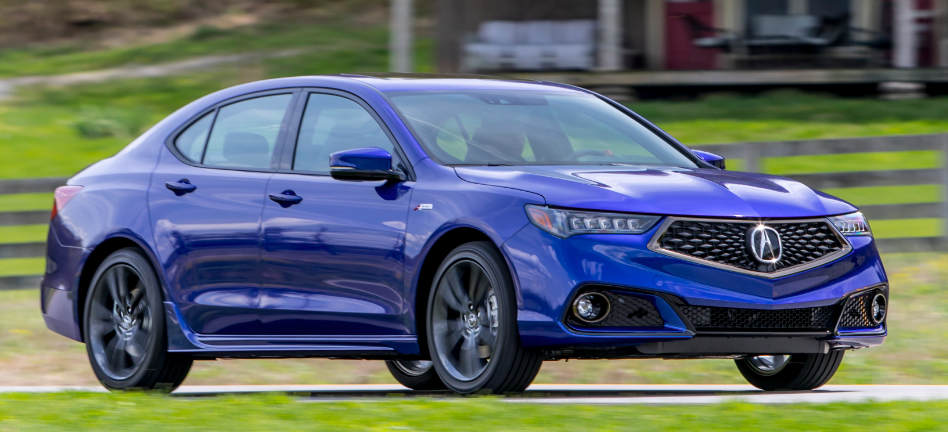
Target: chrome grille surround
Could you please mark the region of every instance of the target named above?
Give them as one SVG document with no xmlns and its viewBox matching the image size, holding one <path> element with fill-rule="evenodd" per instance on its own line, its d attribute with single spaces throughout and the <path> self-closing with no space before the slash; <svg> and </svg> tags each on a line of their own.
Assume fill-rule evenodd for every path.
<svg viewBox="0 0 948 432">
<path fill-rule="evenodd" d="M 805 271 L 826 264 L 846 255 L 852 250 L 851 245 L 826 218 L 769 220 L 751 219 L 722 219 L 679 217 L 668 217 L 662 223 L 649 243 L 648 248 L 652 251 L 688 261 L 726 270 L 767 278 L 777 278 Z M 791 226 L 804 226 L 808 228 L 818 228 L 816 232 L 824 234 L 819 240 L 835 240 L 834 244 L 826 244 L 827 250 L 819 250 L 818 255 L 808 253 L 800 254 L 803 258 L 787 254 L 775 265 L 768 266 L 756 263 L 746 249 L 744 235 L 748 228 L 760 224 L 775 228 L 783 236 Z M 690 229 L 703 237 L 698 244 L 702 247 L 718 252 L 711 254 L 697 254 L 669 248 L 665 238 L 670 229 Z M 799 239 L 789 238 L 790 248 L 805 247 L 806 242 L 801 243 Z M 724 241 L 731 250 L 716 248 L 718 243 L 712 243 L 713 240 Z M 726 252 L 730 255 L 722 257 Z"/>
</svg>

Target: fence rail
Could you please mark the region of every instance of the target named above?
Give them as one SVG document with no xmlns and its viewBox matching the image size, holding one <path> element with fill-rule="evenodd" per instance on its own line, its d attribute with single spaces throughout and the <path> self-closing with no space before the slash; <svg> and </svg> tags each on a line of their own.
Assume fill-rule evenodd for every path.
<svg viewBox="0 0 948 432">
<path fill-rule="evenodd" d="M 908 204 L 870 205 L 860 208 L 871 220 L 906 220 L 938 218 L 942 220 L 942 232 L 940 236 L 909 238 L 878 239 L 877 243 L 882 250 L 890 252 L 948 250 L 948 179 L 948 156 L 948 134 L 872 137 L 865 138 L 701 145 L 694 148 L 718 154 L 732 160 L 743 159 L 745 171 L 760 172 L 763 159 L 797 156 L 840 155 L 859 153 L 922 151 L 936 151 L 941 153 L 941 168 L 802 174 L 792 174 L 787 176 L 816 189 L 885 186 L 941 185 L 941 202 Z M 0 181 L 0 194 L 47 193 L 66 182 L 63 177 Z M 0 212 L 0 226 L 43 224 L 48 222 L 49 210 L 37 211 Z M 0 244 L 0 259 L 41 257 L 45 255 L 45 243 Z M 39 287 L 40 276 L 0 277 L 0 290 Z"/>
</svg>

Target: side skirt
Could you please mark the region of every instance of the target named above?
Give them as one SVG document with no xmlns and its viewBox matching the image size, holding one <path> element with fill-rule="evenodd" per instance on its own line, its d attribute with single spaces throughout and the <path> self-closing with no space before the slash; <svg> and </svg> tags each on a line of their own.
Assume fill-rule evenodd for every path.
<svg viewBox="0 0 948 432">
<path fill-rule="evenodd" d="M 191 354 L 196 357 L 213 358 L 283 358 L 314 357 L 360 359 L 383 359 L 395 356 L 410 356 L 420 354 L 416 335 L 352 336 L 294 336 L 276 335 L 272 336 L 250 335 L 204 335 L 195 333 L 188 328 L 176 306 L 171 302 L 165 301 L 164 305 L 166 317 L 168 348 L 169 352 Z"/>
</svg>

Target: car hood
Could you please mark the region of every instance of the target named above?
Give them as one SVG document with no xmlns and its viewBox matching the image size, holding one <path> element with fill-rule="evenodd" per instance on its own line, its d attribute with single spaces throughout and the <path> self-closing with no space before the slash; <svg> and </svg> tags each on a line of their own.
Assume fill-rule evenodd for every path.
<svg viewBox="0 0 948 432">
<path fill-rule="evenodd" d="M 476 166 L 455 168 L 459 178 L 474 183 L 518 189 L 541 194 L 546 200 L 548 205 L 571 208 L 686 216 L 759 218 L 797 218 L 825 216 L 855 212 L 857 208 L 844 201 L 812 189 L 792 179 L 769 175 L 723 171 L 715 169 L 695 169 L 671 167 L 599 166 Z"/>
</svg>

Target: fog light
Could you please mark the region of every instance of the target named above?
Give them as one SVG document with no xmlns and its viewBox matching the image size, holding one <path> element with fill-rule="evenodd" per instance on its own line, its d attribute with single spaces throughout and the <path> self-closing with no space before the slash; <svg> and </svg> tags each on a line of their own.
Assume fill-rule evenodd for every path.
<svg viewBox="0 0 948 432">
<path fill-rule="evenodd" d="M 573 313 L 576 318 L 586 323 L 594 323 L 602 320 L 609 314 L 610 304 L 606 297 L 599 293 L 586 293 L 579 296 L 573 303 Z"/>
<path fill-rule="evenodd" d="M 887 304 L 884 295 L 881 293 L 877 293 L 874 297 L 872 301 L 871 308 L 871 318 L 876 325 L 881 324 L 885 318 L 887 313 Z"/>
</svg>

